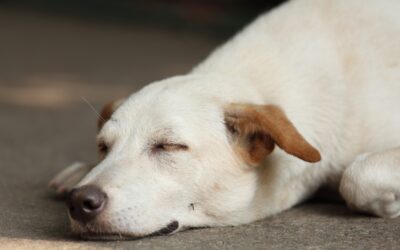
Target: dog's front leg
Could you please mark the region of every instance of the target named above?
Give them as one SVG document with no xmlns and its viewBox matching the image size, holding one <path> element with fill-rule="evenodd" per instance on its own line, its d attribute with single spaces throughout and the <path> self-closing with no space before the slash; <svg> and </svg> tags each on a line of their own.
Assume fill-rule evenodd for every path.
<svg viewBox="0 0 400 250">
<path fill-rule="evenodd" d="M 95 165 L 93 164 L 88 164 L 80 162 L 75 162 L 67 167 L 62 171 L 55 176 L 49 183 L 49 187 L 53 188 L 56 192 L 58 194 L 62 195 L 68 193 L 75 185 L 79 183 L 83 178 Z"/>
<path fill-rule="evenodd" d="M 391 150 L 377 153 L 369 153 L 358 156 L 349 168 L 344 171 L 340 186 L 340 191 L 350 208 L 360 211 L 371 213 L 378 216 L 393 218 L 400 215 L 400 147 Z"/>
</svg>

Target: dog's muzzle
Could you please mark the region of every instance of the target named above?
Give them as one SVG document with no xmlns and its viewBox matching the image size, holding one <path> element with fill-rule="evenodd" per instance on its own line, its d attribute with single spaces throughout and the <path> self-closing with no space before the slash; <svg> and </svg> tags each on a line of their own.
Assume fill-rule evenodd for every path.
<svg viewBox="0 0 400 250">
<path fill-rule="evenodd" d="M 99 187 L 92 185 L 85 185 L 71 190 L 67 198 L 67 204 L 70 216 L 74 221 L 79 222 L 81 226 L 85 226 L 96 219 L 96 217 L 104 211 L 107 203 L 108 197 Z M 103 240 L 126 239 L 131 239 L 149 236 L 167 235 L 176 232 L 179 228 L 179 221 L 174 220 L 164 227 L 152 233 L 145 235 L 138 235 L 140 236 L 109 232 L 95 232 L 97 233 L 90 232 L 80 233 L 81 237 L 88 239 Z"/>
</svg>

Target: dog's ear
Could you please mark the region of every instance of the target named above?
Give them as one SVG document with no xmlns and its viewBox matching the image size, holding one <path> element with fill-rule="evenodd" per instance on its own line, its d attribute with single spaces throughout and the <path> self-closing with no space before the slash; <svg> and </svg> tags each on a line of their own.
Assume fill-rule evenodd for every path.
<svg viewBox="0 0 400 250">
<path fill-rule="evenodd" d="M 232 137 L 235 150 L 249 165 L 256 166 L 259 164 L 273 151 L 275 144 L 288 153 L 308 162 L 317 162 L 321 160 L 320 152 L 309 144 L 297 130 L 281 109 L 274 105 L 230 104 L 225 110 L 225 123 Z"/>
<path fill-rule="evenodd" d="M 103 126 L 111 117 L 114 111 L 123 103 L 125 99 L 117 99 L 119 100 L 115 100 L 108 103 L 104 106 L 100 114 L 100 116 L 97 123 L 98 129 L 99 132 Z"/>
</svg>

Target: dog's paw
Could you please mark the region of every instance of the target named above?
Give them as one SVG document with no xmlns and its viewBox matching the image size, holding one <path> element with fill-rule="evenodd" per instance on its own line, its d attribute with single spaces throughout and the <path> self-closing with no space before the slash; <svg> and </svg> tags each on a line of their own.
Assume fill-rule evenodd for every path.
<svg viewBox="0 0 400 250">
<path fill-rule="evenodd" d="M 394 218 L 399 216 L 400 214 L 400 199 L 399 194 L 396 194 L 392 192 L 389 192 L 374 200 L 367 204 L 365 205 L 367 206 L 369 211 L 370 210 L 374 212 L 373 213 L 381 217 L 386 218 Z"/>
<path fill-rule="evenodd" d="M 383 154 L 364 154 L 357 158 L 347 170 L 343 174 L 340 186 L 340 191 L 343 197 L 350 208 L 354 210 L 370 213 L 385 218 L 392 218 L 400 216 L 400 168 L 397 161 L 391 160 Z"/>
<path fill-rule="evenodd" d="M 57 194 L 63 195 L 69 192 L 93 167 L 94 166 L 90 165 L 84 163 L 78 162 L 76 162 L 67 167 L 53 178 L 49 183 L 49 187 L 55 190 Z"/>
<path fill-rule="evenodd" d="M 369 195 L 357 194 L 357 198 L 352 200 L 347 199 L 346 202 L 349 207 L 350 208 L 355 211 L 365 212 L 370 213 L 383 218 L 394 218 L 400 216 L 400 195 L 393 192 L 386 192 L 372 197 Z"/>
</svg>

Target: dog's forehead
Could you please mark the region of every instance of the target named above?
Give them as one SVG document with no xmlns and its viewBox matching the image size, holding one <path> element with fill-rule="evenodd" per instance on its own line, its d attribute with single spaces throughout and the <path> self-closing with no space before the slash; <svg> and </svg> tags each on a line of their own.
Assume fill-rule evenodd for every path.
<svg viewBox="0 0 400 250">
<path fill-rule="evenodd" d="M 159 83 L 144 89 L 132 95 L 116 110 L 111 119 L 110 125 L 128 129 L 139 129 L 142 131 L 160 131 L 158 130 L 168 131 L 187 130 L 194 129 L 200 125 L 212 120 L 217 121 L 211 116 L 216 116 L 216 106 L 212 104 L 207 100 L 203 99 L 203 97 L 190 89 L 180 86 L 169 86 L 169 82 L 164 83 Z"/>
</svg>

